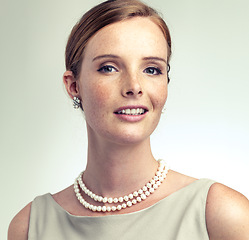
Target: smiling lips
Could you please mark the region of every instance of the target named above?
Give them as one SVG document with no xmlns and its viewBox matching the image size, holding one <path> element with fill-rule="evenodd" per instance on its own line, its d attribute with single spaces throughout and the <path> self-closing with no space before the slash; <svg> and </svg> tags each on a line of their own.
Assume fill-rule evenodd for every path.
<svg viewBox="0 0 249 240">
<path fill-rule="evenodd" d="M 116 114 L 131 115 L 140 115 L 144 114 L 147 110 L 143 108 L 126 108 L 128 109 L 123 109 L 116 112 L 115 112 Z"/>
<path fill-rule="evenodd" d="M 138 122 L 145 118 L 146 114 L 148 111 L 147 107 L 143 106 L 139 105 L 141 106 L 128 106 L 122 107 L 116 110 L 114 113 L 120 120 L 127 122 Z"/>
</svg>

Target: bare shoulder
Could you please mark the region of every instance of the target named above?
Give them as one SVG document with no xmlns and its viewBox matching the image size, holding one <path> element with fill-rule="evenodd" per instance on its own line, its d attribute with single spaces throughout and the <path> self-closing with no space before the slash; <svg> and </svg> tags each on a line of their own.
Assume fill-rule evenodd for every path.
<svg viewBox="0 0 249 240">
<path fill-rule="evenodd" d="M 219 183 L 214 183 L 210 188 L 207 199 L 206 214 L 207 227 L 210 239 L 211 240 L 238 240 L 236 239 L 245 240 L 249 240 L 249 202 L 247 198 L 238 192 L 224 185 Z"/>
<path fill-rule="evenodd" d="M 28 238 L 29 219 L 30 217 L 31 203 L 30 203 L 27 205 L 14 217 L 9 226 L 8 235 L 8 240 L 27 240 Z"/>
</svg>

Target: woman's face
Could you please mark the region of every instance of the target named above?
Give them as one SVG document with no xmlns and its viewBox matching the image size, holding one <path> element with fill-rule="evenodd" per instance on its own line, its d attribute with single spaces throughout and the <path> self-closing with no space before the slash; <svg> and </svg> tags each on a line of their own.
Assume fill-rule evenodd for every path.
<svg viewBox="0 0 249 240">
<path fill-rule="evenodd" d="M 77 83 L 85 114 L 89 137 L 103 139 L 122 144 L 138 143 L 145 140 L 149 137 L 156 127 L 160 118 L 161 112 L 167 97 L 167 44 L 162 32 L 158 26 L 148 18 L 142 17 L 134 17 L 134 18 L 106 26 L 95 34 L 88 43 L 85 51 L 81 69 L 80 77 Z"/>
</svg>

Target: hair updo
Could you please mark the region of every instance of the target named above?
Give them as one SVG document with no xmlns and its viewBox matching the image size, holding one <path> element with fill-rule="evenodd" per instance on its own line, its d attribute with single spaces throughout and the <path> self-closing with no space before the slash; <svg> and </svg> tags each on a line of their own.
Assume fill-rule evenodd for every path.
<svg viewBox="0 0 249 240">
<path fill-rule="evenodd" d="M 158 25 L 162 32 L 167 42 L 168 52 L 167 61 L 169 61 L 171 54 L 171 39 L 168 27 L 164 21 L 156 11 L 150 7 L 138 0 L 108 0 L 94 7 L 84 14 L 82 17 L 73 28 L 69 37 L 66 48 L 65 55 L 65 59 L 66 69 L 72 72 L 75 78 L 78 79 L 80 72 L 85 48 L 88 42 L 93 35 L 98 31 L 104 27 L 110 24 L 114 23 L 134 17 L 149 17 L 154 23 Z"/>
</svg>

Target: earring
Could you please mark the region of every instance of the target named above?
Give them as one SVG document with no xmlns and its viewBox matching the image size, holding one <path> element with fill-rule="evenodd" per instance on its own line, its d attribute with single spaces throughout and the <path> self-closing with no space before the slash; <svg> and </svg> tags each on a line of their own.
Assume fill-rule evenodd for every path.
<svg viewBox="0 0 249 240">
<path fill-rule="evenodd" d="M 81 101 L 78 97 L 74 97 L 73 100 L 73 106 L 75 109 L 79 109 L 77 108 L 81 107 Z"/>
<path fill-rule="evenodd" d="M 167 67 L 167 71 L 168 83 L 170 82 L 169 71 L 170 73 L 170 65 L 168 63 Z"/>
<path fill-rule="evenodd" d="M 162 114 L 165 113 L 166 109 L 166 108 L 165 104 L 162 110 Z"/>
</svg>

